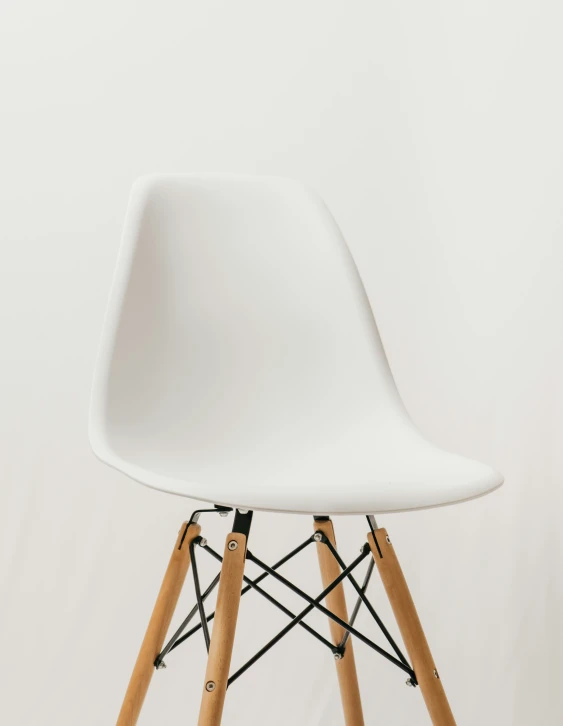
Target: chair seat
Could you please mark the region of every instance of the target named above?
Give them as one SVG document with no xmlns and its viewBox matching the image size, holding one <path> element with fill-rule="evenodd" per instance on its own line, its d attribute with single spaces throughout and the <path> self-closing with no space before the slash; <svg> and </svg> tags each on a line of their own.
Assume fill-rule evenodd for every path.
<svg viewBox="0 0 563 726">
<path fill-rule="evenodd" d="M 94 452 L 105 462 L 150 487 L 208 502 L 247 509 L 322 514 L 370 514 L 418 509 L 468 500 L 494 490 L 503 480 L 492 468 L 445 452 L 425 440 L 412 423 L 397 391 L 366 293 L 351 254 L 336 223 L 319 197 L 299 182 L 284 179 L 216 174 L 155 175 L 138 181 L 132 192 L 95 375 L 90 412 L 90 438 Z"/>
<path fill-rule="evenodd" d="M 234 447 L 228 456 L 210 457 L 189 448 L 173 450 L 161 443 L 148 440 L 140 447 L 136 437 L 134 451 L 123 442 L 122 455 L 95 445 L 96 453 L 103 461 L 149 487 L 211 503 L 247 509 L 324 515 L 345 514 L 371 514 L 416 510 L 461 502 L 482 496 L 498 488 L 503 482 L 503 475 L 487 465 L 443 450 L 424 439 L 412 425 L 402 422 L 393 427 L 355 431 L 337 441 L 326 440 L 321 447 L 307 447 L 307 441 L 288 449 L 281 441 L 272 442 L 267 452 L 263 446 L 250 450 Z"/>
</svg>

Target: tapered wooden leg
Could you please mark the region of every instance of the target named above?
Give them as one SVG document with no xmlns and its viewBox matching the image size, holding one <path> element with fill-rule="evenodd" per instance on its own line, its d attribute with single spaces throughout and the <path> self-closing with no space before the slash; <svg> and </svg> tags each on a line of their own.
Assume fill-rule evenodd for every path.
<svg viewBox="0 0 563 726">
<path fill-rule="evenodd" d="M 116 726 L 134 726 L 137 722 L 154 670 L 154 662 L 161 650 L 190 564 L 190 542 L 200 534 L 200 525 L 183 522 L 162 583 L 158 596 L 129 684 Z"/>
<path fill-rule="evenodd" d="M 335 661 L 346 726 L 364 726 L 364 721 L 351 636 L 347 642 L 343 658 Z M 327 587 L 340 575 L 341 570 L 336 560 L 326 545 L 319 541 L 317 548 L 323 588 Z M 343 584 L 341 582 L 326 598 L 326 607 L 343 620 L 348 622 L 348 617 Z M 323 532 L 336 549 L 336 543 L 333 525 L 330 519 L 314 521 L 315 531 Z M 346 630 L 330 618 L 329 623 L 333 643 L 337 645 L 341 642 Z"/>
<path fill-rule="evenodd" d="M 220 726 L 226 692 L 242 587 L 246 552 L 246 538 L 244 534 L 232 532 L 228 535 L 224 553 L 224 557 L 219 584 L 216 608 L 199 717 L 198 726 Z"/>
<path fill-rule="evenodd" d="M 375 529 L 375 540 L 371 531 L 368 535 L 368 541 L 391 605 L 431 719 L 434 726 L 456 726 L 443 686 L 433 659 L 404 576 L 392 545 L 385 529 Z"/>
</svg>

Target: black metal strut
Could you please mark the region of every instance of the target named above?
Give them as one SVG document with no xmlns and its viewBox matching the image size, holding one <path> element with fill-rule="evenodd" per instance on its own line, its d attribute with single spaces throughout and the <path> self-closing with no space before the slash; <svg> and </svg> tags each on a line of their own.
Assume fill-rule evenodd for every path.
<svg viewBox="0 0 563 726">
<path fill-rule="evenodd" d="M 243 576 L 243 580 L 247 583 L 249 588 L 253 589 L 264 597 L 291 618 L 296 618 L 295 614 L 274 598 L 257 584 L 262 577 L 253 580 L 246 576 Z M 307 631 L 332 650 L 336 652 L 339 649 L 315 630 L 305 623 L 298 623 Z M 202 547 L 216 559 L 222 563 L 223 559 L 220 555 L 207 545 Z M 265 578 L 270 573 L 264 573 Z M 247 560 L 249 554 L 247 551 Z"/>
<path fill-rule="evenodd" d="M 189 631 L 185 635 L 181 635 L 187 625 L 198 610 L 197 604 L 191 612 L 155 661 L 155 665 L 159 662 L 159 658 L 163 657 L 169 652 L 173 650 L 202 628 L 201 622 L 196 625 Z M 273 565 L 272 569 L 276 570 L 303 550 L 313 541 L 312 536 L 305 541 Z M 270 575 L 265 571 L 258 577 L 254 579 L 255 586 Z M 241 596 L 253 589 L 251 585 L 248 585 L 241 590 Z M 215 611 L 206 617 L 206 621 L 209 622 L 215 617 Z M 202 597 L 205 599 L 209 593 L 204 593 Z M 199 543 L 203 538 L 196 538 Z M 333 644 L 326 641 L 333 649 Z M 218 584 L 220 574 L 216 578 Z"/>
<path fill-rule="evenodd" d="M 369 545 L 366 542 L 362 548 L 360 556 L 354 560 L 352 564 L 346 568 L 341 573 L 321 595 L 314 599 L 278 573 L 274 571 L 249 552 L 247 554 L 247 558 L 269 573 L 273 577 L 284 584 L 295 593 L 299 595 L 309 603 L 307 611 L 308 612 L 315 607 L 328 617 L 336 622 L 343 628 L 387 659 L 406 672 L 411 678 L 415 676 L 412 668 L 388 653 L 383 649 L 329 610 L 320 603 L 326 596 L 330 592 L 352 572 L 359 563 L 365 559 L 371 552 Z"/>
<path fill-rule="evenodd" d="M 367 570 L 361 589 L 362 593 L 366 593 L 374 568 L 374 562 L 373 557 L 369 562 Z M 361 596 L 359 596 L 354 607 L 351 615 L 349 619 L 349 624 L 353 626 L 359 612 L 363 600 Z M 345 633 L 339 647 L 345 648 L 347 642 L 350 636 L 350 631 L 347 630 Z"/>
<path fill-rule="evenodd" d="M 365 593 L 351 574 L 348 577 L 348 578 L 357 592 L 361 601 L 365 604 L 367 608 L 396 654 L 403 664 L 409 666 L 408 662 L 400 650 L 375 610 L 365 595 Z M 328 538 L 323 534 L 323 541 L 329 549 L 341 568 L 345 569 L 345 564 L 336 550 Z M 371 561 L 373 564 L 373 557 Z"/>
<path fill-rule="evenodd" d="M 325 608 L 319 604 L 347 575 L 351 571 L 368 555 L 364 550 L 360 556 L 315 599 L 310 598 L 295 586 L 252 555 L 249 551 L 246 557 L 267 571 L 274 577 L 285 584 L 291 589 L 302 596 L 309 602 L 309 605 L 300 613 L 272 639 L 228 679 L 228 686 L 233 682 L 289 632 L 297 625 L 300 624 L 303 618 L 316 607 L 325 612 Z M 331 613 L 331 617 L 337 621 L 344 622 Z M 325 614 L 331 612 L 326 609 Z"/>
<path fill-rule="evenodd" d="M 316 532 L 270 568 L 247 549 L 246 557 L 264 571 L 254 580 L 244 575 L 245 586 L 241 592 L 241 596 L 252 589 L 287 615 L 292 620 L 227 680 L 229 686 L 286 635 L 298 625 L 311 634 L 338 658 L 343 656 L 350 634 L 363 642 L 409 675 L 408 685 L 417 685 L 415 673 L 393 639 L 368 599 L 366 593 L 374 568 L 373 556 L 370 561 L 361 587 L 351 573 L 371 552 L 368 542 L 362 546 L 360 555 L 347 567 L 333 545 L 323 532 Z M 305 549 L 311 542 L 320 542 L 326 545 L 342 570 L 339 576 L 314 599 L 277 571 L 281 566 Z M 201 591 L 195 547 L 200 547 L 222 564 L 223 558 L 207 544 L 207 539 L 197 536 L 189 545 L 196 598 L 196 604 L 155 660 L 155 668 L 163 667 L 163 658 L 199 630 L 203 631 L 206 648 L 209 653 L 210 639 L 208 624 L 215 616 L 215 611 L 207 615 L 203 604 L 220 581 L 219 572 L 205 590 Z M 349 580 L 357 593 L 358 598 L 348 623 L 322 605 L 322 601 L 345 579 Z M 295 614 L 262 588 L 259 583 L 269 576 L 277 580 L 308 603 L 300 613 Z M 315 608 L 342 627 L 346 631 L 339 645 L 335 645 L 302 620 Z M 355 628 L 354 624 L 362 604 L 364 604 L 391 646 L 397 657 L 387 652 Z M 244 534 L 248 538 L 253 512 L 236 509 L 232 531 Z M 231 508 L 215 506 L 215 509 L 196 510 L 189 521 L 196 522 L 202 512 L 218 512 L 224 516 Z M 185 629 L 197 612 L 201 621 L 184 634 Z M 373 534 L 375 522 L 372 516 L 367 518 Z M 315 517 L 316 521 L 326 521 L 329 517 Z"/>
<path fill-rule="evenodd" d="M 196 558 L 195 553 L 195 538 L 190 545 L 190 553 L 191 561 L 197 605 L 199 611 L 202 628 L 207 651 L 209 654 L 210 642 L 210 637 L 204 605 L 204 601 L 201 592 Z M 200 542 L 202 540 L 198 538 Z"/>
</svg>

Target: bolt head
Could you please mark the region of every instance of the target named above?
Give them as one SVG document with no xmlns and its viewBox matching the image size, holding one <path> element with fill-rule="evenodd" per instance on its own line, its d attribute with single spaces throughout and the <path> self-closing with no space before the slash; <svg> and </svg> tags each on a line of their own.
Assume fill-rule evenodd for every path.
<svg viewBox="0 0 563 726">
<path fill-rule="evenodd" d="M 231 551 L 233 551 L 237 549 L 238 547 L 238 542 L 235 540 L 231 540 L 228 544 L 228 549 Z"/>
<path fill-rule="evenodd" d="M 411 678 L 409 678 L 408 680 L 407 678 L 406 685 L 409 687 L 414 687 L 414 684 Z"/>
<path fill-rule="evenodd" d="M 215 690 L 216 686 L 215 682 L 211 681 L 208 681 L 205 686 L 206 690 L 206 691 L 211 692 Z"/>
<path fill-rule="evenodd" d="M 316 532 L 313 536 L 314 541 L 319 542 L 321 542 L 323 538 L 323 537 L 322 533 L 318 532 Z"/>
<path fill-rule="evenodd" d="M 226 517 L 228 514 L 228 512 L 226 511 L 219 511 L 219 516 L 222 517 Z"/>
<path fill-rule="evenodd" d="M 437 679 L 439 679 L 439 675 L 436 669 L 435 671 L 434 669 L 433 674 L 434 672 L 434 677 Z"/>
<path fill-rule="evenodd" d="M 391 541 L 389 536 L 387 534 L 386 538 L 386 542 L 389 544 L 391 544 Z"/>
<path fill-rule="evenodd" d="M 199 545 L 202 547 L 208 546 L 207 545 L 207 540 L 205 537 L 201 537 L 199 541 Z"/>
<path fill-rule="evenodd" d="M 342 654 L 338 652 L 335 652 L 334 655 L 334 659 L 337 660 L 337 661 L 342 659 Z"/>
<path fill-rule="evenodd" d="M 160 661 L 157 666 L 156 665 L 157 670 L 164 669 L 167 667 L 164 661 Z"/>
</svg>

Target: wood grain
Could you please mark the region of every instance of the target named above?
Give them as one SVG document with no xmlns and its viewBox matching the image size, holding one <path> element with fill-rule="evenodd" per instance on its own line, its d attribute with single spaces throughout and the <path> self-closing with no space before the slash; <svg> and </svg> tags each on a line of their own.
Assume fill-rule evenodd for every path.
<svg viewBox="0 0 563 726">
<path fill-rule="evenodd" d="M 162 649 L 190 563 L 190 554 L 189 549 L 191 541 L 200 534 L 200 525 L 184 522 L 181 527 L 150 620 L 127 690 L 117 722 L 117 726 L 134 726 L 137 722 L 154 670 L 154 661 Z"/>
<path fill-rule="evenodd" d="M 341 660 L 335 661 L 345 721 L 346 726 L 364 726 L 364 721 L 352 641 L 352 637 L 348 638 L 344 655 Z M 328 587 L 341 573 L 340 567 L 327 546 L 321 542 L 316 545 L 320 568 L 323 588 Z M 343 583 L 340 583 L 326 598 L 326 607 L 343 620 L 348 622 L 348 616 Z M 323 532 L 336 549 L 336 542 L 332 520 L 314 521 L 315 531 Z M 332 642 L 336 645 L 340 643 L 345 633 L 345 629 L 333 620 L 329 619 Z"/>
<path fill-rule="evenodd" d="M 199 717 L 198 726 L 220 726 L 226 692 L 243 581 L 246 551 L 246 536 L 239 533 L 230 533 L 227 537 L 219 585 L 215 615 Z M 238 546 L 232 551 L 228 546 L 231 541 L 236 541 Z"/>
<path fill-rule="evenodd" d="M 434 726 L 456 726 L 439 674 L 433 659 L 410 592 L 395 552 L 385 529 L 376 529 L 374 538 L 372 533 L 368 533 L 368 542 L 390 602 L 429 714 Z"/>
</svg>

